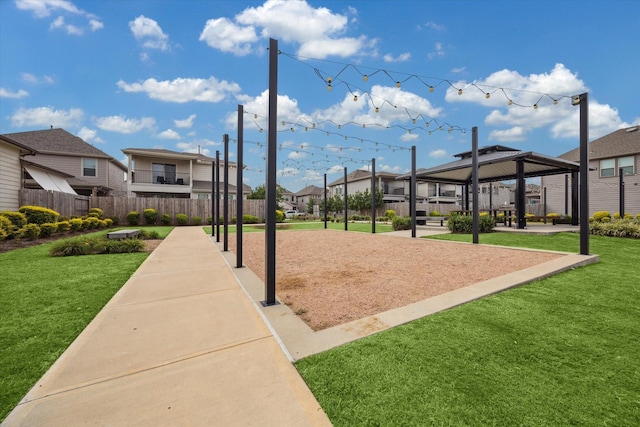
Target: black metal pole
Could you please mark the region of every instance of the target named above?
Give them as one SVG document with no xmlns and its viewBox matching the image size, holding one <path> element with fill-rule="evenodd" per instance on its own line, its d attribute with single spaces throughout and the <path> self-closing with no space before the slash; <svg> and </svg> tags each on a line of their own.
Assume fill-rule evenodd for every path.
<svg viewBox="0 0 640 427">
<path fill-rule="evenodd" d="M 517 227 L 519 229 L 525 229 L 525 200 L 526 186 L 524 166 L 524 160 L 517 160 L 516 163 L 517 183 L 516 184 L 516 203 Z"/>
<path fill-rule="evenodd" d="M 371 210 L 372 224 L 372 233 L 375 234 L 376 232 L 376 199 L 377 201 L 376 194 L 376 185 L 375 162 L 375 158 L 372 158 L 371 162 L 371 172 L 372 176 L 371 181 L 371 189 L 372 193 L 371 200 L 372 206 Z"/>
<path fill-rule="evenodd" d="M 348 202 L 347 183 L 347 169 L 348 168 L 344 167 L 344 230 L 348 232 Z"/>
<path fill-rule="evenodd" d="M 277 185 L 276 181 L 277 169 L 276 157 L 277 153 L 277 94 L 278 72 L 278 41 L 270 38 L 269 53 L 269 83 L 268 106 L 268 131 L 266 184 L 265 241 L 265 300 L 262 304 L 266 306 L 276 305 L 276 216 L 277 202 L 276 197 Z"/>
<path fill-rule="evenodd" d="M 619 215 L 620 219 L 624 219 L 625 211 L 625 194 L 623 174 L 623 169 L 619 167 Z"/>
<path fill-rule="evenodd" d="M 489 186 L 489 209 L 492 210 L 493 208 L 493 203 L 492 198 L 493 190 L 492 183 L 490 183 Z"/>
<path fill-rule="evenodd" d="M 324 177 L 323 195 L 324 203 L 324 229 L 327 229 L 327 190 L 326 192 L 327 186 L 327 175 L 325 172 Z"/>
<path fill-rule="evenodd" d="M 465 197 L 464 195 L 465 201 L 464 205 L 465 203 L 464 209 L 467 211 L 469 211 L 470 205 L 470 199 L 469 195 L 470 189 L 470 184 L 467 182 L 464 187 L 465 191 Z"/>
<path fill-rule="evenodd" d="M 243 222 L 243 205 L 244 201 L 243 196 L 243 124 L 243 105 L 238 105 L 238 118 L 237 153 L 237 172 L 236 195 L 236 268 L 243 268 L 243 236 L 242 232 Z"/>
<path fill-rule="evenodd" d="M 543 187 L 543 216 L 546 218 L 547 214 L 547 187 Z M 545 220 L 546 223 L 546 219 Z"/>
<path fill-rule="evenodd" d="M 584 93 L 580 95 L 580 178 L 580 254 L 585 255 L 589 255 L 589 194 L 588 190 L 589 168 L 588 141 L 588 94 Z"/>
<path fill-rule="evenodd" d="M 229 135 L 224 133 L 224 182 L 223 193 L 224 197 L 223 204 L 223 227 L 224 231 L 223 244 L 223 251 L 228 251 L 228 227 L 229 219 L 228 221 L 229 211 L 228 201 L 229 195 L 229 176 L 228 172 L 229 166 Z"/>
<path fill-rule="evenodd" d="M 569 185 L 568 181 L 569 179 L 568 174 L 565 174 L 565 204 L 564 211 L 565 217 L 568 213 L 568 204 L 569 196 L 568 198 L 569 192 Z"/>
<path fill-rule="evenodd" d="M 473 192 L 472 196 L 473 200 L 472 203 L 473 207 L 472 218 L 472 222 L 473 244 L 479 244 L 479 219 L 478 200 L 479 196 L 478 192 L 479 188 L 479 178 L 478 174 L 479 170 L 478 163 L 478 127 L 472 127 L 472 182 Z"/>
<path fill-rule="evenodd" d="M 217 165 L 215 160 L 211 162 L 211 237 L 216 236 L 216 176 L 216 169 Z"/>
<path fill-rule="evenodd" d="M 218 149 L 216 152 L 216 184 L 215 182 L 216 190 L 216 199 L 215 203 L 216 209 L 215 217 L 216 231 L 216 242 L 220 242 L 220 223 L 219 219 L 220 215 L 220 154 Z"/>
<path fill-rule="evenodd" d="M 411 235 L 413 239 L 417 236 L 416 225 L 417 224 L 416 217 L 416 192 L 417 188 L 416 177 L 416 146 L 411 146 L 411 167 L 410 192 L 410 204 L 411 230 Z"/>
</svg>

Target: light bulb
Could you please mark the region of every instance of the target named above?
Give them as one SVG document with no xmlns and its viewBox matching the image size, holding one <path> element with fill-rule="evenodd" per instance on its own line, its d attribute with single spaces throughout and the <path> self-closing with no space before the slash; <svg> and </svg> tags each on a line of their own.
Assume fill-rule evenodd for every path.
<svg viewBox="0 0 640 427">
<path fill-rule="evenodd" d="M 290 129 L 291 132 L 294 132 L 294 128 L 292 126 Z"/>
<path fill-rule="evenodd" d="M 428 134 L 431 135 L 432 135 L 432 131 L 429 131 Z"/>
<path fill-rule="evenodd" d="M 305 127 L 305 132 L 309 131 L 308 130 L 308 127 Z"/>
<path fill-rule="evenodd" d="M 254 114 L 254 119 L 257 119 L 258 118 L 257 114 Z"/>
<path fill-rule="evenodd" d="M 263 131 L 263 130 L 261 127 L 259 130 L 259 133 L 262 133 Z"/>
<path fill-rule="evenodd" d="M 355 103 L 356 102 L 358 101 L 358 96 L 356 95 L 355 94 L 353 99 Z"/>
<path fill-rule="evenodd" d="M 514 102 L 510 99 L 509 98 L 508 104 L 510 107 L 513 103 Z"/>
<path fill-rule="evenodd" d="M 340 123 L 338 126 L 338 129 L 341 129 L 342 125 Z"/>
<path fill-rule="evenodd" d="M 331 84 L 328 84 L 327 89 L 329 91 L 331 91 L 332 87 Z"/>
<path fill-rule="evenodd" d="M 488 99 L 490 98 L 490 93 L 487 92 L 485 95 L 485 98 Z"/>
<path fill-rule="evenodd" d="M 364 124 L 363 122 L 362 127 L 365 128 L 366 126 L 365 122 Z"/>
<path fill-rule="evenodd" d="M 414 119 L 416 118 L 412 119 L 412 123 L 415 124 L 416 124 L 416 119 Z"/>
<path fill-rule="evenodd" d="M 410 134 L 412 133 L 411 129 L 408 129 L 407 133 L 408 131 L 408 134 Z"/>
<path fill-rule="evenodd" d="M 398 80 L 396 83 L 396 87 L 399 88 L 401 87 L 401 84 Z"/>
<path fill-rule="evenodd" d="M 330 77 L 327 78 L 327 83 L 330 85 L 332 82 L 332 78 Z"/>
<path fill-rule="evenodd" d="M 430 123 L 428 122 L 426 122 L 425 127 L 427 127 L 427 129 L 430 125 Z"/>
<path fill-rule="evenodd" d="M 431 92 L 434 92 L 434 87 L 431 85 L 429 88 L 430 93 Z"/>
<path fill-rule="evenodd" d="M 368 81 L 368 77 L 365 73 L 365 75 L 363 75 L 363 81 L 366 81 L 364 82 Z"/>
<path fill-rule="evenodd" d="M 285 126 L 285 121 L 283 121 L 281 122 L 282 126 Z"/>
<path fill-rule="evenodd" d="M 462 95 L 463 91 L 464 90 L 460 89 L 458 91 L 458 95 Z"/>
<path fill-rule="evenodd" d="M 316 124 L 314 123 L 312 123 L 312 128 L 316 129 L 314 128 L 316 128 Z"/>
<path fill-rule="evenodd" d="M 448 133 L 452 133 L 453 128 L 449 128 Z"/>
<path fill-rule="evenodd" d="M 553 101 L 554 105 L 556 105 L 558 104 L 558 100 L 556 99 L 554 99 L 554 103 Z"/>
<path fill-rule="evenodd" d="M 375 110 L 376 113 L 379 113 L 380 109 L 379 111 L 379 107 L 376 107 Z"/>
<path fill-rule="evenodd" d="M 534 104 L 533 107 L 534 109 L 538 109 L 538 104 Z"/>
</svg>

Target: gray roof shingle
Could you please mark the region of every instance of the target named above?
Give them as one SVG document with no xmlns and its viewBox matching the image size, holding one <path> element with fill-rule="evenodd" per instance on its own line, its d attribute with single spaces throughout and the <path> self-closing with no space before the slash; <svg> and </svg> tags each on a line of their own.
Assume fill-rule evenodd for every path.
<svg viewBox="0 0 640 427">
<path fill-rule="evenodd" d="M 589 158 L 595 160 L 615 157 L 628 156 L 640 153 L 640 126 L 634 126 L 632 127 L 620 129 L 602 137 L 594 140 L 589 143 Z M 579 161 L 580 154 L 579 147 L 559 156 L 560 158 L 572 161 Z"/>
</svg>

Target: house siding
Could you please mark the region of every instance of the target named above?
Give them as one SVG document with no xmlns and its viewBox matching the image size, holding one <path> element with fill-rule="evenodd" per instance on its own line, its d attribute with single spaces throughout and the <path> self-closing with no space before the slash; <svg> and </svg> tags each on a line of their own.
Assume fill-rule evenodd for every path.
<svg viewBox="0 0 640 427">
<path fill-rule="evenodd" d="M 19 198 L 19 194 L 21 186 L 21 177 L 20 150 L 0 140 L 0 211 L 10 210 L 15 212 L 19 207 L 20 202 Z"/>
<path fill-rule="evenodd" d="M 123 178 L 127 172 L 112 162 L 108 162 L 107 166 L 108 170 L 108 187 L 112 188 L 112 192 L 111 195 L 116 196 L 126 196 L 127 192 L 127 187 L 126 183 Z"/>
</svg>

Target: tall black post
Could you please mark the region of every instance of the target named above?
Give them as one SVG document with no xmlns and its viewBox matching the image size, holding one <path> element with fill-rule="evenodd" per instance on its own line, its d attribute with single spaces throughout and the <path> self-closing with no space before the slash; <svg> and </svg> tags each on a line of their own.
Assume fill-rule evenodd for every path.
<svg viewBox="0 0 640 427">
<path fill-rule="evenodd" d="M 216 232 L 216 242 L 220 242 L 220 220 L 219 222 L 220 214 L 220 154 L 218 149 L 216 152 L 216 180 L 215 184 L 216 190 L 216 198 L 215 202 L 216 210 L 215 216 Z"/>
<path fill-rule="evenodd" d="M 547 214 L 547 187 L 543 187 L 543 216 L 546 218 Z M 545 220 L 546 223 L 546 219 Z"/>
<path fill-rule="evenodd" d="M 268 106 L 268 131 L 266 184 L 265 241 L 265 301 L 261 304 L 265 306 L 276 305 L 276 216 L 277 202 L 276 198 L 277 184 L 276 180 L 277 170 L 276 156 L 277 152 L 277 99 L 278 65 L 278 41 L 270 38 L 269 53 L 269 83 Z"/>
<path fill-rule="evenodd" d="M 372 178 L 371 179 L 371 188 L 372 194 L 371 198 L 372 208 L 371 214 L 372 220 L 372 233 L 375 234 L 376 232 L 376 200 L 377 202 L 376 193 L 376 185 L 375 162 L 375 158 L 372 158 L 371 169 Z"/>
<path fill-rule="evenodd" d="M 564 214 L 565 216 L 568 215 L 568 204 L 569 196 L 568 198 L 569 192 L 568 174 L 565 174 L 565 201 Z"/>
<path fill-rule="evenodd" d="M 347 183 L 347 169 L 348 168 L 344 167 L 344 230 L 348 232 L 348 202 Z"/>
<path fill-rule="evenodd" d="M 211 183 L 212 181 L 211 192 L 211 216 L 212 238 L 215 234 L 215 215 L 216 217 L 215 210 L 215 180 L 216 172 L 215 172 L 217 165 L 215 159 L 212 163 L 212 178 Z"/>
<path fill-rule="evenodd" d="M 471 210 L 470 209 L 470 196 L 469 198 L 470 186 L 468 182 L 464 185 L 464 199 L 465 197 L 464 208 L 467 211 Z"/>
<path fill-rule="evenodd" d="M 489 186 L 489 210 L 491 211 L 493 208 L 493 203 L 492 198 L 493 190 L 492 183 L 490 183 Z"/>
<path fill-rule="evenodd" d="M 589 168 L 588 141 L 588 93 L 579 94 L 580 116 L 580 254 L 585 255 L 589 255 L 589 194 L 588 190 Z"/>
<path fill-rule="evenodd" d="M 516 191 L 516 204 L 517 226 L 518 229 L 524 229 L 526 224 L 525 219 L 525 205 L 526 185 L 524 167 L 524 161 L 520 159 L 516 161 L 516 172 L 517 176 Z"/>
<path fill-rule="evenodd" d="M 327 175 L 325 172 L 324 177 L 323 195 L 324 205 L 324 229 L 327 229 L 327 190 L 326 192 L 327 184 Z"/>
<path fill-rule="evenodd" d="M 623 169 L 619 167 L 619 211 L 620 219 L 624 219 L 625 211 L 625 192 L 623 174 Z"/>
<path fill-rule="evenodd" d="M 229 176 L 228 172 L 229 166 L 229 134 L 224 134 L 224 188 L 223 192 L 224 196 L 223 205 L 224 239 L 223 237 L 223 251 L 228 251 L 228 224 L 229 208 L 228 204 L 229 194 Z"/>
<path fill-rule="evenodd" d="M 478 208 L 479 190 L 479 178 L 478 173 L 479 169 L 478 164 L 478 127 L 472 127 L 472 181 L 473 193 L 472 197 L 473 199 L 472 203 L 473 207 L 472 218 L 472 223 L 473 243 L 476 244 L 479 242 L 479 212 Z"/>
<path fill-rule="evenodd" d="M 574 171 L 572 174 L 572 205 L 571 209 L 572 225 L 577 227 L 579 224 L 579 172 Z"/>
<path fill-rule="evenodd" d="M 411 167 L 410 192 L 410 204 L 411 230 L 411 235 L 413 239 L 417 236 L 416 227 L 417 222 L 416 217 L 416 193 L 417 189 L 416 176 L 416 146 L 411 146 Z"/>
<path fill-rule="evenodd" d="M 243 221 L 243 149 L 243 105 L 238 105 L 238 114 L 237 119 L 238 123 L 237 148 L 237 171 L 236 194 L 236 268 L 243 268 L 243 237 L 242 233 Z"/>
</svg>

